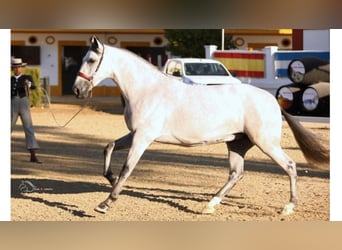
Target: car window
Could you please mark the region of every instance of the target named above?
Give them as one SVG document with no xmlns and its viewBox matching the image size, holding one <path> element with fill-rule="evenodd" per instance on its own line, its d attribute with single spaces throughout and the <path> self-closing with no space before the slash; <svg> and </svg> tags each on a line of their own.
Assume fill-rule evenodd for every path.
<svg viewBox="0 0 342 250">
<path fill-rule="evenodd" d="M 173 61 L 169 62 L 171 63 L 168 63 L 166 70 L 166 74 L 174 76 L 181 76 L 182 74 L 182 68 L 181 63 Z"/>
<path fill-rule="evenodd" d="M 175 71 L 180 73 L 179 74 L 181 77 L 183 74 L 182 67 L 181 63 L 176 63 L 175 67 Z"/>
<path fill-rule="evenodd" d="M 184 67 L 185 69 L 186 74 L 191 76 L 192 75 L 229 75 L 228 73 L 221 64 L 215 63 L 185 63 Z"/>
<path fill-rule="evenodd" d="M 166 74 L 171 75 L 173 74 L 171 73 L 173 73 L 175 69 L 175 64 L 177 64 L 173 61 L 170 61 L 167 66 L 166 70 Z"/>
</svg>

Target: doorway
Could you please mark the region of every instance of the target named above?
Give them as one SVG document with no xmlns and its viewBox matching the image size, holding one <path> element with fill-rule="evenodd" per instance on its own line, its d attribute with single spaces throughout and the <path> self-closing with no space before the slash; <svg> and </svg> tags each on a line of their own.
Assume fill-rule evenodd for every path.
<svg viewBox="0 0 342 250">
<path fill-rule="evenodd" d="M 61 73 L 62 91 L 62 95 L 68 95 L 73 94 L 72 87 L 75 80 L 78 72 L 82 63 L 82 60 L 89 48 L 89 46 L 79 45 L 62 45 L 61 47 L 62 57 L 61 55 L 62 62 Z"/>
</svg>

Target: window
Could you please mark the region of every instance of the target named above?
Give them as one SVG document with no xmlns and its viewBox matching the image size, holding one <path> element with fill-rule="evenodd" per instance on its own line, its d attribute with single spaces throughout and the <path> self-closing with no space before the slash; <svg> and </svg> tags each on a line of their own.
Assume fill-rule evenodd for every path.
<svg viewBox="0 0 342 250">
<path fill-rule="evenodd" d="M 175 66 L 176 62 L 172 61 L 167 65 L 166 73 L 169 75 L 172 75 L 175 69 Z"/>
<path fill-rule="evenodd" d="M 166 72 L 168 75 L 177 76 L 181 76 L 182 74 L 182 68 L 181 63 L 173 61 L 172 61 L 167 65 Z"/>
<path fill-rule="evenodd" d="M 181 77 L 183 73 L 181 63 L 176 63 L 175 68 L 175 72 L 179 72 L 179 74 Z"/>
<path fill-rule="evenodd" d="M 187 75 L 228 75 L 227 71 L 226 71 L 222 65 L 214 63 L 186 63 L 184 67 L 185 67 L 185 71 Z"/>
</svg>

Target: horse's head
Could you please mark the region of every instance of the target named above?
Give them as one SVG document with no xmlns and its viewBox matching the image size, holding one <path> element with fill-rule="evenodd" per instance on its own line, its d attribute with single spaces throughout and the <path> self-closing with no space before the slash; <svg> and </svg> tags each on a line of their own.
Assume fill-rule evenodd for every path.
<svg viewBox="0 0 342 250">
<path fill-rule="evenodd" d="M 95 79 L 95 76 L 98 71 L 102 61 L 104 52 L 104 46 L 94 35 L 91 40 L 91 44 L 86 54 L 83 59 L 83 61 L 73 86 L 73 91 L 78 98 L 83 98 L 87 97 L 92 88 L 98 84 L 101 80 Z"/>
</svg>

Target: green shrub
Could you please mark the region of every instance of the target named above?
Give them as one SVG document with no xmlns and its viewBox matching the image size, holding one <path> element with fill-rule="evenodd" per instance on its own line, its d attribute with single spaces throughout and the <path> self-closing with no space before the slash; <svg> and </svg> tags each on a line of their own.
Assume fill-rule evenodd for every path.
<svg viewBox="0 0 342 250">
<path fill-rule="evenodd" d="M 33 106 L 39 107 L 42 105 L 42 101 L 41 101 L 43 94 L 40 84 L 40 76 L 41 72 L 40 68 L 34 67 L 26 67 L 23 73 L 23 74 L 30 75 L 32 76 L 34 84 L 36 85 L 36 89 L 32 90 L 30 90 L 30 95 L 29 100 L 31 108 Z"/>
</svg>

